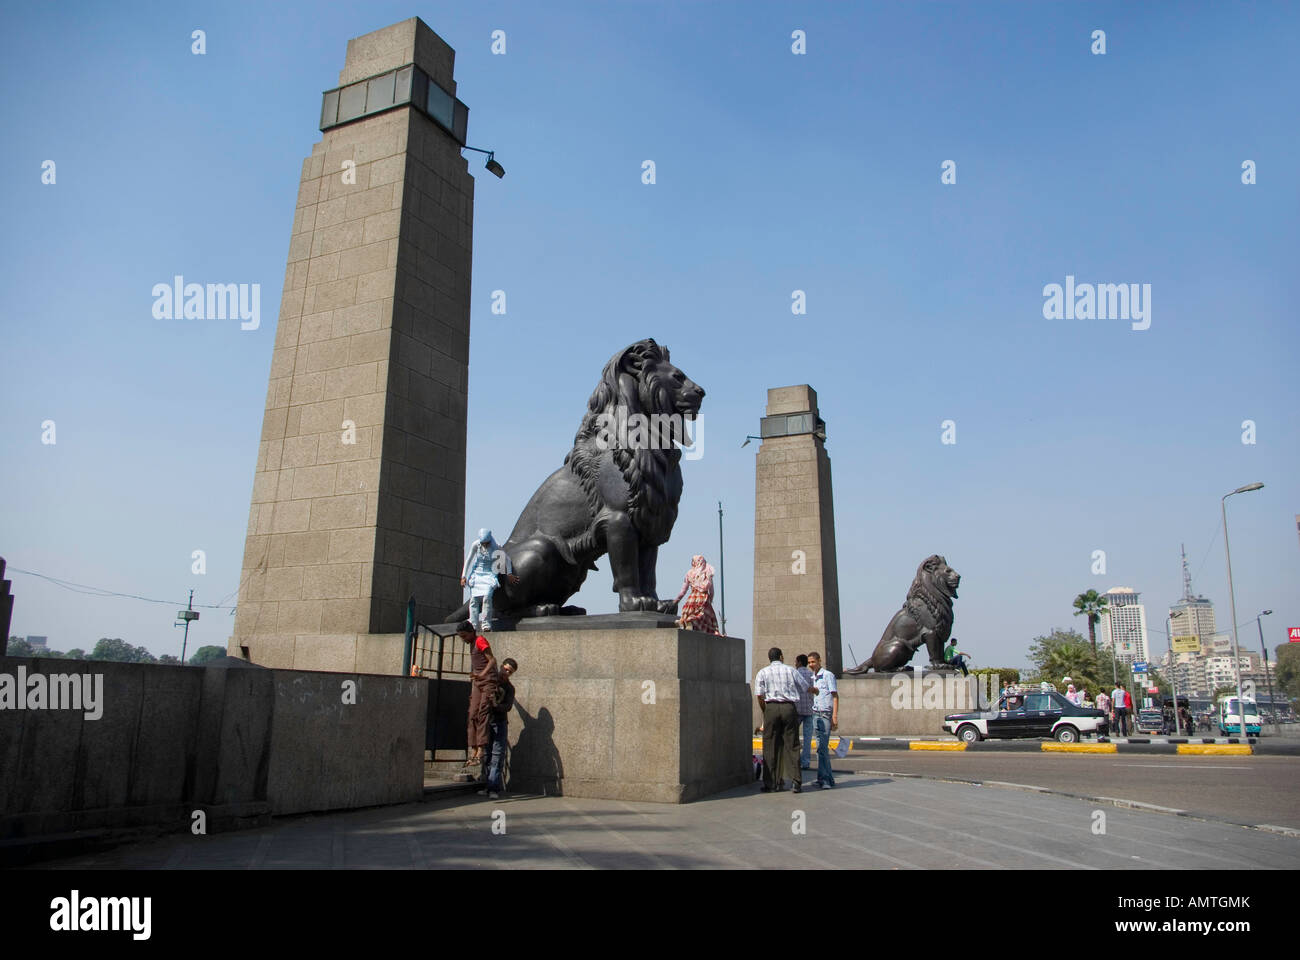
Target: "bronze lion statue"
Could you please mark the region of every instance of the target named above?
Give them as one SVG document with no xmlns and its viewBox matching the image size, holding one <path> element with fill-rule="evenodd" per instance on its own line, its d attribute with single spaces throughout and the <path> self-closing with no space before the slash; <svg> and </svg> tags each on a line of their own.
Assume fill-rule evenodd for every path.
<svg viewBox="0 0 1300 960">
<path fill-rule="evenodd" d="M 903 606 L 892 618 L 871 657 L 856 667 L 844 671 L 845 675 L 861 675 L 874 668 L 878 672 L 898 671 L 906 666 L 920 647 L 924 645 L 929 651 L 931 668 L 949 669 L 942 654 L 951 634 L 954 620 L 952 601 L 956 599 L 960 575 L 948 565 L 944 557 L 933 554 L 920 564 Z"/>
<path fill-rule="evenodd" d="M 495 616 L 510 619 L 586 612 L 564 604 L 582 585 L 598 558 L 608 553 L 620 611 L 676 612 L 676 602 L 659 600 L 656 590 L 657 549 L 670 538 L 683 488 L 679 444 L 690 445 L 685 423 L 697 416 L 705 391 L 671 363 L 668 349 L 647 338 L 617 352 L 605 366 L 564 464 L 547 478 L 525 506 L 502 550 L 509 556 L 517 581 L 503 576 L 494 597 Z M 450 621 L 463 619 L 469 610 L 467 604 L 449 616 Z"/>
</svg>

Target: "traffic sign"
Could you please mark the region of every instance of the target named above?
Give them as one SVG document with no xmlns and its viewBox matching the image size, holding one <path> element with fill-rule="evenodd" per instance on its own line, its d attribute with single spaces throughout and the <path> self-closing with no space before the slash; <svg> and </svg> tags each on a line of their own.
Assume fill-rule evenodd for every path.
<svg viewBox="0 0 1300 960">
<path fill-rule="evenodd" d="M 1147 669 L 1147 664 L 1144 662 L 1133 662 L 1132 668 L 1135 674 L 1141 673 L 1145 673 Z"/>
</svg>

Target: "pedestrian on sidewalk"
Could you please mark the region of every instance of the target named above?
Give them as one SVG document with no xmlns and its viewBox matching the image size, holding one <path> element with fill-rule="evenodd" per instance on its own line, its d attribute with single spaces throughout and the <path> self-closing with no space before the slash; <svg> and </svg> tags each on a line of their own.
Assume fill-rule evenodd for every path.
<svg viewBox="0 0 1300 960">
<path fill-rule="evenodd" d="M 457 634 L 466 644 L 471 646 L 471 689 L 467 733 L 467 744 L 470 754 L 466 766 L 481 766 L 484 750 L 488 744 L 488 722 L 492 700 L 497 683 L 497 664 L 489 643 L 483 635 L 477 635 L 472 623 L 468 621 L 463 621 L 458 625 Z"/>
<path fill-rule="evenodd" d="M 830 763 L 829 750 L 830 734 L 838 729 L 838 695 L 835 675 L 823 667 L 819 651 L 807 655 L 809 667 L 813 673 L 813 681 L 816 692 L 813 702 L 815 732 L 818 742 L 817 786 L 822 789 L 830 789 L 836 785 Z"/>
<path fill-rule="evenodd" d="M 1132 701 L 1125 689 L 1117 685 L 1112 691 L 1111 696 L 1115 717 L 1115 726 L 1120 735 L 1125 737 L 1129 736 L 1129 705 Z"/>
<path fill-rule="evenodd" d="M 815 720 L 813 704 L 813 697 L 817 692 L 813 685 L 813 673 L 809 666 L 810 659 L 807 655 L 798 654 L 795 661 L 797 671 L 807 683 L 809 689 L 801 693 L 797 706 L 800 728 L 800 770 L 811 770 L 811 740 L 815 726 Z"/>
<path fill-rule="evenodd" d="M 772 792 L 775 779 L 775 791 L 783 790 L 785 773 L 790 772 L 794 793 L 800 793 L 802 788 L 801 774 L 798 761 L 798 722 L 797 705 L 800 693 L 806 691 L 807 683 L 797 671 L 783 662 L 783 654 L 780 648 L 774 647 L 768 650 L 769 665 L 758 671 L 754 687 L 758 704 L 764 718 L 763 727 L 764 764 L 762 792 Z"/>
<path fill-rule="evenodd" d="M 514 705 L 515 691 L 510 679 L 519 667 L 514 658 L 506 658 L 501 663 L 497 676 L 498 682 L 489 708 L 486 786 L 480 793 L 485 793 L 491 799 L 497 799 L 503 790 L 503 775 L 508 747 L 508 727 L 509 715 Z"/>
</svg>

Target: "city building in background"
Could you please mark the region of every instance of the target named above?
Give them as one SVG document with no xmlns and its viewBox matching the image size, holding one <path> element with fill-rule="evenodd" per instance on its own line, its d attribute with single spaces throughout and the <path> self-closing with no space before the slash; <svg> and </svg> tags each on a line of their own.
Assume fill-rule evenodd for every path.
<svg viewBox="0 0 1300 960">
<path fill-rule="evenodd" d="M 1121 662 L 1147 662 L 1149 648 L 1144 604 L 1139 603 L 1140 594 L 1129 587 L 1114 587 L 1106 592 L 1108 608 L 1101 621 L 1103 646 L 1114 650 L 1115 658 Z"/>
<path fill-rule="evenodd" d="M 48 651 L 48 636 L 30 635 L 26 637 L 26 641 L 34 650 L 44 652 Z"/>
<path fill-rule="evenodd" d="M 1207 598 L 1195 594 L 1184 548 L 1182 548 L 1183 595 L 1181 599 L 1169 607 L 1169 633 L 1171 638 L 1194 636 L 1200 642 L 1197 650 L 1172 651 L 1169 644 L 1161 658 L 1161 665 L 1166 676 L 1172 679 L 1180 694 L 1208 696 L 1213 689 L 1205 676 L 1206 658 L 1215 652 L 1216 621 L 1213 603 Z"/>
</svg>

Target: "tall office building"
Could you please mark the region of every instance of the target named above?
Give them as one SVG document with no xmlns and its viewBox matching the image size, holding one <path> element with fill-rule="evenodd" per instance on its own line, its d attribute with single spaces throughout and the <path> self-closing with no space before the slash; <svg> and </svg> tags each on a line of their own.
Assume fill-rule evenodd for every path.
<svg viewBox="0 0 1300 960">
<path fill-rule="evenodd" d="M 1145 608 L 1139 601 L 1140 594 L 1129 587 L 1113 587 L 1105 593 L 1108 603 L 1107 613 L 1102 617 L 1102 641 L 1105 646 L 1114 648 L 1117 660 L 1128 662 L 1148 662 L 1148 644 Z"/>
<path fill-rule="evenodd" d="M 1201 640 L 1200 655 L 1209 655 L 1213 649 L 1213 637 L 1217 631 L 1213 603 L 1206 597 L 1194 595 L 1185 549 L 1182 552 L 1183 595 L 1180 601 L 1170 606 L 1170 613 L 1173 634 L 1178 636 L 1195 635 Z"/>
<path fill-rule="evenodd" d="M 1209 599 L 1194 593 L 1185 551 L 1182 549 L 1183 597 L 1169 607 L 1169 625 L 1171 636 L 1196 636 L 1201 644 L 1197 651 L 1163 655 L 1162 663 L 1172 674 L 1180 693 L 1189 692 L 1208 695 L 1207 683 L 1204 660 L 1215 653 L 1216 622 L 1213 604 Z"/>
</svg>

